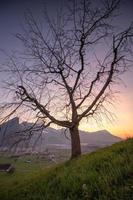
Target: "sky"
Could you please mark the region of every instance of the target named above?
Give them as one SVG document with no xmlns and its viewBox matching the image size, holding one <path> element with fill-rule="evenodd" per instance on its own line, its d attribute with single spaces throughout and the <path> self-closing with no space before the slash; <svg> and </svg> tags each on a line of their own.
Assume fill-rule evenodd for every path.
<svg viewBox="0 0 133 200">
<path fill-rule="evenodd" d="M 95 123 L 90 124 L 92 125 L 85 123 L 85 122 L 81 124 L 80 128 L 83 130 L 90 131 L 94 131 L 102 129 L 106 129 L 110 131 L 111 133 L 121 137 L 126 137 L 133 136 L 133 65 L 130 70 L 123 75 L 122 79 L 124 83 L 123 85 L 118 86 L 118 91 L 119 89 L 120 93 L 118 96 L 118 100 L 114 104 L 114 108 L 113 112 L 114 112 L 116 116 L 116 120 L 114 122 L 110 123 L 105 121 L 102 125 L 98 125 Z M 13 34 L 18 32 L 21 31 L 21 24 L 23 20 L 23 15 L 26 9 L 31 8 L 32 12 L 36 14 L 36 16 L 39 16 L 41 5 L 41 0 L 0 0 L 0 49 L 4 49 L 5 51 L 10 52 L 10 50 L 15 49 L 21 48 L 21 46 L 13 35 Z M 122 25 L 120 26 L 126 27 L 132 20 L 133 22 L 133 0 L 125 0 L 121 9 L 121 14 L 116 22 L 116 24 L 118 23 Z M 47 4 L 50 9 L 51 14 L 52 14 L 60 3 L 61 1 L 44 0 Z M 3 54 L 0 53 L 0 63 L 4 62 L 4 59 Z M 0 73 L 0 78 L 2 81 L 2 76 Z M 99 3 L 100 1 L 101 0 L 96 1 Z"/>
</svg>

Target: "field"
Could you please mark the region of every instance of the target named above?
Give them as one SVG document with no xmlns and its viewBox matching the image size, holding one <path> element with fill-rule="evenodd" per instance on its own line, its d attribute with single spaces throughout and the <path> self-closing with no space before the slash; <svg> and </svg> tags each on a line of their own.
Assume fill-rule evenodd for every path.
<svg viewBox="0 0 133 200">
<path fill-rule="evenodd" d="M 70 153 L 68 150 L 61 150 L 61 151 L 57 149 L 56 150 L 50 149 L 49 153 L 52 155 L 53 153 L 55 156 L 55 162 L 50 159 L 49 158 L 49 157 L 43 154 L 38 154 L 18 156 L 12 156 L 8 154 L 3 156 L 1 153 L 0 158 L 0 164 L 3 163 L 8 163 L 12 164 L 13 167 L 15 167 L 15 173 L 11 174 L 5 173 L 0 172 L 0 188 L 1 188 L 5 185 L 14 184 L 15 183 L 21 182 L 22 179 L 27 179 L 34 174 L 37 174 L 41 172 L 39 171 L 43 171 L 52 166 L 58 165 L 57 164 L 65 161 L 69 159 Z"/>
<path fill-rule="evenodd" d="M 132 200 L 133 198 L 133 139 L 129 139 L 129 140 L 115 144 L 110 147 L 104 148 L 88 154 L 82 155 L 80 158 L 58 164 L 54 164 L 46 161 L 38 160 L 37 162 L 37 158 L 32 159 L 32 163 L 26 163 L 24 157 L 17 161 L 13 161 L 17 171 L 13 174 L 0 174 L 0 199 L 5 200 Z M 10 159 L 8 158 L 1 158 L 2 163 L 10 160 L 2 160 L 3 159 Z"/>
</svg>

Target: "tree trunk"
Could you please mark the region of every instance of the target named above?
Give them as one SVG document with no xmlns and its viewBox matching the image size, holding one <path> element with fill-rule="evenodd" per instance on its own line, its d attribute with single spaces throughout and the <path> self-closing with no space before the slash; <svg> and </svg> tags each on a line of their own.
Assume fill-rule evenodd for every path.
<svg viewBox="0 0 133 200">
<path fill-rule="evenodd" d="M 81 156 L 81 147 L 80 140 L 79 131 L 77 126 L 75 126 L 69 129 L 71 137 L 71 159 L 72 159 L 79 156 L 80 154 Z"/>
</svg>

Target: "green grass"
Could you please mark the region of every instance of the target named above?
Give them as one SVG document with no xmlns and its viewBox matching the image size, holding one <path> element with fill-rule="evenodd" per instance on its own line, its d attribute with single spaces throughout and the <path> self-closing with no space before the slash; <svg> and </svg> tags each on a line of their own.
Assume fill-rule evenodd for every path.
<svg viewBox="0 0 133 200">
<path fill-rule="evenodd" d="M 27 175 L 23 176 L 12 175 L 7 175 L 8 180 L 12 180 L 3 182 L 0 187 L 0 199 L 5 200 L 133 200 L 133 139 L 129 139 L 129 140 L 116 144 L 111 147 L 105 148 L 89 154 L 84 155 L 77 159 L 70 161 L 42 170 L 42 169 L 35 172 L 28 173 Z M 12 176 L 17 176 L 15 181 L 15 177 L 12 179 Z"/>
<path fill-rule="evenodd" d="M 1 192 L 1 188 L 9 187 L 15 184 L 17 184 L 22 181 L 24 180 L 22 179 L 28 179 L 34 175 L 32 174 L 37 174 L 52 166 L 56 164 L 51 161 L 49 161 L 45 159 L 42 159 L 36 155 L 20 156 L 20 157 L 16 159 L 17 158 L 13 158 L 10 156 L 2 156 L 1 154 L 0 159 L 0 163 L 11 163 L 15 169 L 15 173 L 11 174 L 0 172 L 0 190 Z M 29 160 L 32 162 L 25 162 Z"/>
</svg>

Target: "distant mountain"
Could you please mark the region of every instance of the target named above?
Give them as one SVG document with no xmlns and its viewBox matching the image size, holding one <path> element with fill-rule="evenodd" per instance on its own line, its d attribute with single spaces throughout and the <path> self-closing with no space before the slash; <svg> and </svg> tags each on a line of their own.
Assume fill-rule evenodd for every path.
<svg viewBox="0 0 133 200">
<path fill-rule="evenodd" d="M 100 130 L 102 131 L 90 132 L 80 131 L 80 135 L 81 143 L 95 144 L 98 143 L 112 143 L 117 142 L 121 140 L 122 139 L 118 137 L 113 135 L 109 132 L 106 130 Z M 56 143 L 59 144 L 63 144 L 61 143 L 68 144 L 70 143 L 70 135 L 68 131 L 65 138 L 65 136 L 64 129 L 58 130 L 51 128 L 47 128 L 44 132 L 44 137 L 45 143 L 52 144 Z"/>
<path fill-rule="evenodd" d="M 32 133 L 31 130 L 31 126 L 32 128 L 34 124 L 26 122 L 24 122 L 20 124 L 19 122 L 19 118 L 15 118 L 7 122 L 3 123 L 0 127 L 0 146 L 4 147 L 8 147 L 12 145 L 13 143 L 22 139 L 22 140 L 19 144 L 19 149 L 20 147 L 25 148 L 34 147 L 39 151 L 43 149 L 43 150 L 47 148 L 60 148 L 69 149 L 71 148 L 71 144 L 70 135 L 68 130 L 66 131 L 63 129 L 56 130 L 56 129 L 49 127 L 44 130 L 41 135 L 41 132 L 37 130 Z M 80 131 L 80 136 L 82 148 L 82 150 L 85 146 L 86 150 L 88 148 L 95 147 L 101 147 L 113 144 L 114 143 L 121 141 L 121 138 L 115 136 L 105 130 L 101 130 L 101 131 L 94 132 L 90 132 Z M 35 130 L 38 126 L 38 123 L 34 128 Z M 32 135 L 32 137 L 28 136 Z"/>
<path fill-rule="evenodd" d="M 113 135 L 109 132 L 106 130 L 100 130 L 102 131 L 90 132 L 86 132 L 80 131 L 81 137 L 81 141 L 82 143 L 86 143 L 87 140 L 87 143 L 92 144 L 109 144 L 121 141 L 122 139 L 118 137 Z"/>
<path fill-rule="evenodd" d="M 20 130 L 19 119 L 20 118 L 16 117 L 0 125 L 0 146 L 7 146 L 13 143 L 14 141 L 15 143 L 15 136 L 16 132 Z"/>
</svg>

